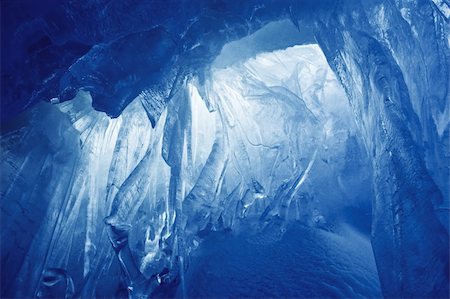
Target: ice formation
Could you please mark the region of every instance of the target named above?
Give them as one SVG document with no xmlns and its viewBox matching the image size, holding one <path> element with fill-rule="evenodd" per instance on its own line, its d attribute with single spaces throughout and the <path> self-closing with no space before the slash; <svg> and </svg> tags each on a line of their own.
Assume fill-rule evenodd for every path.
<svg viewBox="0 0 450 299">
<path fill-rule="evenodd" d="M 449 72 L 450 68 L 449 5 L 444 1 L 355 1 L 201 1 L 89 1 L 78 5 L 69 1 L 48 2 L 39 7 L 31 2 L 2 1 L 2 116 L 1 139 L 1 297 L 59 298 L 204 296 L 377 297 L 382 293 L 385 297 L 446 297 L 449 291 Z M 321 292 L 308 291 L 308 274 L 302 273 L 302 283 L 285 284 L 284 292 L 266 286 L 253 290 L 258 279 L 240 278 L 249 284 L 247 291 L 224 291 L 218 282 L 216 293 L 208 291 L 198 253 L 212 254 L 211 267 L 227 268 L 220 261 L 233 248 L 240 251 L 221 283 L 234 284 L 226 275 L 243 272 L 252 277 L 263 263 L 252 259 L 252 250 L 242 237 L 259 249 L 254 255 L 275 259 L 273 243 L 288 251 L 299 252 L 310 261 L 321 258 L 330 262 L 320 264 L 309 274 L 322 282 Z M 278 278 L 276 267 L 286 268 L 282 258 L 264 271 Z M 243 264 L 255 269 L 237 272 Z M 227 242 L 219 239 L 232 232 Z M 305 287 L 295 291 L 292 285 Z"/>
</svg>

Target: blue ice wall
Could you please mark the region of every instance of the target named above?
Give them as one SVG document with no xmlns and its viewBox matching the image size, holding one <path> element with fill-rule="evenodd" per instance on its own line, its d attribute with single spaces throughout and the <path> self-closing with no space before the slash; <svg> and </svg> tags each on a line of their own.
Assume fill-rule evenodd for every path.
<svg viewBox="0 0 450 299">
<path fill-rule="evenodd" d="M 352 1 L 174 1 L 45 1 L 2 1 L 1 176 L 1 297 L 118 297 L 179 296 L 380 297 L 380 290 L 385 297 L 447 297 L 449 290 L 449 58 L 449 5 L 443 1 Z M 295 271 L 286 285 L 279 273 L 290 267 L 284 258 L 292 254 L 297 265 L 308 267 L 320 258 L 329 261 L 308 272 Z M 234 291 L 223 289 L 220 280 L 205 284 L 204 272 L 220 276 Z M 234 249 L 243 251 L 229 259 L 230 269 L 222 264 Z M 270 287 L 263 274 L 276 278 L 273 283 L 284 288 Z M 233 279 L 239 273 L 247 274 L 237 285 Z M 265 269 L 264 257 L 273 262 Z M 360 260 L 368 260 L 364 270 Z M 212 262 L 202 264 L 204 257 Z"/>
<path fill-rule="evenodd" d="M 318 23 L 317 36 L 332 66 L 346 89 L 355 111 L 369 150 L 373 157 L 375 199 L 373 203 L 372 243 L 385 296 L 398 296 L 415 297 L 419 293 L 423 296 L 445 296 L 448 292 L 448 169 L 448 78 L 449 63 L 447 33 L 448 9 L 440 10 L 428 1 L 419 1 L 412 3 L 378 3 L 361 5 L 357 14 L 351 4 L 341 7 L 344 17 L 339 19 L 331 16 L 328 25 Z M 355 30 L 336 30 L 330 35 L 330 27 L 345 26 L 350 22 Z M 442 276 L 442 280 L 435 280 L 430 273 Z M 447 124 L 438 129 L 442 118 Z M 431 34 L 435 36 L 432 40 L 428 39 Z"/>
</svg>

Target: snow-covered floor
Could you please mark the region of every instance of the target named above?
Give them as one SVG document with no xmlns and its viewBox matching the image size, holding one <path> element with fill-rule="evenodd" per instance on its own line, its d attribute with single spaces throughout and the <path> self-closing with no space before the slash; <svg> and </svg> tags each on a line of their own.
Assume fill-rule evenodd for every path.
<svg viewBox="0 0 450 299">
<path fill-rule="evenodd" d="M 308 227 L 295 223 L 289 227 L 281 239 L 268 242 L 267 232 L 251 236 L 244 234 L 239 235 L 216 233 L 209 235 L 193 256 L 186 277 L 186 294 L 188 298 L 234 298 L 247 297 L 260 298 L 264 297 L 305 298 L 329 297 L 336 298 L 378 298 L 382 297 L 374 258 L 369 240 L 347 226 L 338 229 L 334 232 Z"/>
</svg>

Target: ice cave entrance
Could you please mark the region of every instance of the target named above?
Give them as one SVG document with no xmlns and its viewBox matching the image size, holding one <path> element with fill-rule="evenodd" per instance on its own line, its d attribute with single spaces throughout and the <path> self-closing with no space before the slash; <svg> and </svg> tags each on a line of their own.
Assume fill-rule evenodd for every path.
<svg viewBox="0 0 450 299">
<path fill-rule="evenodd" d="M 194 164 L 198 163 L 200 169 L 205 165 L 218 132 L 225 136 L 222 145 L 229 148 L 228 154 L 223 154 L 226 166 L 222 171 L 211 209 L 196 217 L 195 229 L 204 242 L 192 255 L 192 263 L 186 275 L 185 296 L 190 297 L 329 297 L 381 296 L 370 240 L 372 186 L 371 167 L 348 100 L 343 89 L 330 68 L 318 44 L 306 44 L 254 55 L 250 59 L 229 61 L 237 57 L 235 49 L 226 47 L 212 66 L 211 75 L 201 96 L 195 85 L 189 85 L 192 116 L 192 148 Z M 218 232 L 225 227 L 234 229 L 235 234 L 228 236 Z M 213 216 L 217 204 L 224 207 Z M 242 50 L 242 42 L 236 47 Z"/>
<path fill-rule="evenodd" d="M 6 1 L 5 34 L 5 89 L 2 115 L 10 114 L 1 129 L 1 205 L 2 297 L 43 298 L 253 297 L 380 298 L 380 280 L 384 297 L 445 297 L 448 292 L 448 84 L 448 9 L 435 1 L 265 1 L 250 1 L 241 7 L 228 1 L 179 1 L 140 3 L 136 1 L 90 1 L 85 5 L 42 5 L 35 13 L 30 5 L 10 5 L 19 1 Z"/>
<path fill-rule="evenodd" d="M 144 100 L 149 95 L 144 92 L 129 105 L 119 117 L 112 119 L 92 108 L 90 93 L 81 90 L 75 99 L 53 105 L 41 103 L 32 108 L 25 124 L 31 130 L 26 143 L 10 142 L 10 147 L 35 144 L 28 156 L 50 153 L 39 159 L 22 159 L 24 177 L 33 169 L 47 169 L 51 164 L 52 174 L 37 182 L 30 180 L 7 190 L 7 196 L 29 197 L 50 211 L 61 211 L 46 218 L 44 208 L 31 215 L 33 221 L 45 221 L 38 231 L 33 225 L 26 232 L 49 240 L 45 258 L 37 261 L 23 251 L 14 251 L 17 256 L 8 266 L 23 281 L 32 281 L 28 289 L 19 289 L 24 294 L 35 294 L 39 297 L 65 297 L 67 293 L 82 292 L 86 296 L 119 297 L 128 293 L 167 297 L 362 297 L 381 297 L 377 272 L 370 243 L 372 184 L 372 167 L 348 100 L 318 45 L 310 42 L 308 35 L 300 37 L 281 30 L 297 30 L 281 23 L 265 27 L 259 39 L 252 35 L 225 47 L 202 80 L 192 77 L 176 92 L 154 127 L 150 123 Z M 32 238 L 20 238 L 22 247 L 40 253 L 40 242 L 31 242 Z M 23 259 L 23 265 L 36 264 L 31 272 L 14 261 Z M 20 212 L 20 207 L 10 206 L 11 219 Z M 20 189 L 45 191 L 25 195 Z M 64 292 L 54 287 L 55 281 L 64 285 Z M 277 40 L 263 40 L 268 36 L 278 36 Z"/>
<path fill-rule="evenodd" d="M 118 119 L 110 119 L 102 113 L 86 109 L 90 96 L 81 94 L 77 99 L 57 105 L 61 111 L 72 116 L 74 127 L 79 130 L 83 149 L 96 181 L 94 192 L 106 193 L 107 202 L 112 201 L 112 211 L 106 222 L 112 227 L 120 227 L 123 221 L 131 223 L 129 245 L 139 271 L 148 279 L 173 267 L 177 256 L 185 256 L 189 262 L 183 265 L 187 271 L 177 288 L 156 289 L 154 295 L 188 297 L 237 297 L 241 296 L 266 297 L 353 297 L 358 296 L 381 297 L 379 283 L 370 241 L 372 186 L 371 165 L 346 95 L 317 44 L 304 44 L 256 54 L 250 51 L 245 59 L 229 60 L 226 53 L 236 51 L 229 47 L 212 65 L 210 75 L 201 83 L 195 79 L 185 83 L 185 87 L 176 94 L 152 130 L 139 96 Z M 98 282 L 97 295 L 110 296 L 108 282 Z M 90 202 L 99 215 L 109 210 L 106 205 Z M 94 249 L 86 247 L 86 261 Z M 183 239 L 182 247 L 172 240 Z M 103 173 L 111 168 L 116 175 Z M 93 267 L 85 262 L 85 270 Z"/>
<path fill-rule="evenodd" d="M 60 110 L 71 115 L 75 126 L 79 130 L 89 166 L 101 172 L 112 167 L 116 176 L 94 174 L 96 182 L 93 192 L 107 192 L 107 202 L 112 200 L 112 211 L 106 222 L 113 227 L 128 219 L 132 224 L 128 243 L 140 271 L 147 279 L 172 267 L 176 256 L 186 256 L 191 262 L 178 288 L 158 289 L 154 295 L 173 296 L 176 290 L 181 297 L 234 297 L 238 296 L 271 297 L 346 297 L 365 296 L 380 297 L 379 283 L 370 242 L 372 186 L 371 166 L 347 97 L 317 44 L 306 44 L 255 54 L 250 51 L 244 60 L 228 60 L 226 50 L 212 65 L 210 75 L 201 85 L 196 79 L 185 83 L 185 88 L 176 93 L 153 130 L 138 98 L 128 106 L 118 119 L 110 119 L 102 113 L 84 109 L 89 105 L 89 96 L 82 93 L 76 100 L 59 104 Z M 110 296 L 108 289 L 100 282 L 96 291 L 98 295 Z M 174 235 L 183 239 L 183 246 L 173 244 Z M 85 249 L 87 262 L 93 249 L 88 245 Z M 92 206 L 100 215 L 102 209 L 91 201 Z M 168 254 L 167 245 L 177 253 Z M 85 263 L 85 270 L 93 266 Z M 94 118 L 96 125 L 90 128 Z"/>
</svg>

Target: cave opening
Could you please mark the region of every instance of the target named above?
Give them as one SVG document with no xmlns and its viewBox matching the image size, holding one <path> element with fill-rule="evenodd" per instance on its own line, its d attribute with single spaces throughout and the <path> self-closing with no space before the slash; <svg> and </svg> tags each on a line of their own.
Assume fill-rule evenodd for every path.
<svg viewBox="0 0 450 299">
<path fill-rule="evenodd" d="M 7 45 L 11 63 L 2 64 L 2 90 L 1 165 L 1 295 L 7 297 L 133 297 L 381 297 L 444 297 L 448 292 L 448 182 L 449 108 L 448 93 L 448 8 L 437 1 L 267 1 L 262 5 L 250 0 L 241 7 L 219 1 L 172 2 L 169 10 L 156 3 L 134 4 L 126 14 L 116 0 L 104 6 L 94 1 L 86 7 L 91 14 L 80 13 L 77 7 L 64 3 L 9 20 L 15 29 L 6 35 L 13 41 Z M 19 11 L 22 4 L 7 4 L 6 8 Z M 46 41 L 36 47 L 36 40 Z"/>
<path fill-rule="evenodd" d="M 191 297 L 240 296 L 227 287 L 221 290 L 230 290 L 221 294 L 208 275 L 204 284 L 198 280 L 199 273 L 216 273 L 217 277 L 234 277 L 238 264 L 233 265 L 233 260 L 224 257 L 249 254 L 256 249 L 289 247 L 289 241 L 301 239 L 322 241 L 305 242 L 301 247 L 306 257 L 297 261 L 314 263 L 328 258 L 328 262 L 309 272 L 297 273 L 284 270 L 283 278 L 304 281 L 306 276 L 317 274 L 314 280 L 321 283 L 316 287 L 306 284 L 290 289 L 285 293 L 279 291 L 277 277 L 262 284 L 268 286 L 269 290 L 252 293 L 254 297 L 265 296 L 321 297 L 330 295 L 354 297 L 359 295 L 378 296 L 380 291 L 370 241 L 372 186 L 372 167 L 352 113 L 348 99 L 317 44 L 308 44 L 257 54 L 250 54 L 245 60 L 227 61 L 227 57 L 238 57 L 232 47 L 225 47 L 212 66 L 211 75 L 201 87 L 195 78 L 177 94 L 163 113 L 155 129 L 155 137 L 159 142 L 154 143 L 151 171 L 139 174 L 149 176 L 147 193 L 136 213 L 140 216 L 128 222 L 135 223 L 128 237 L 133 257 L 147 279 L 167 268 L 172 257 L 163 251 L 161 242 L 170 242 L 174 237 L 183 239 L 182 256 L 189 261 L 206 239 L 204 246 L 209 254 L 207 269 L 201 262 L 205 256 L 196 255 L 197 259 L 190 263 L 193 268 L 177 287 L 162 291 L 158 287 L 155 292 L 167 296 L 178 290 L 177 295 Z M 359 277 L 342 275 L 344 259 L 347 267 L 360 267 L 354 273 L 363 272 Z M 267 265 L 265 275 L 283 264 L 271 264 L 267 257 L 255 259 Z M 256 281 L 240 279 L 236 283 L 237 290 L 252 286 Z M 121 209 L 119 206 L 108 224 L 115 226 Z M 341 280 L 336 287 L 328 288 L 320 282 Z M 222 251 L 209 252 L 213 248 L 221 248 L 220 241 L 231 246 Z M 264 239 L 264 242 L 249 243 L 243 240 L 249 237 Z M 342 260 L 329 258 L 338 251 L 343 251 Z M 227 232 L 232 232 L 229 239 L 216 239 Z M 329 275 L 330 264 L 336 265 L 336 272 Z M 317 250 L 316 246 L 323 250 L 322 255 L 310 255 Z M 290 238 L 283 238 L 285 231 L 291 227 Z M 228 266 L 214 269 L 216 261 Z M 315 236 L 317 230 L 329 233 L 322 236 Z M 242 51 L 241 41 L 233 46 Z M 294 268 L 303 268 L 303 265 L 288 264 Z M 357 263 L 363 258 L 367 261 L 364 265 Z M 171 206 L 182 199 L 179 207 Z M 280 256 L 292 256 L 288 251 Z M 217 284 L 229 284 L 222 279 Z M 348 260 L 359 261 L 349 265 Z M 181 217 L 171 214 L 175 210 Z M 250 277 L 257 278 L 254 272 Z M 115 201 L 124 201 L 119 197 Z"/>
<path fill-rule="evenodd" d="M 226 218 L 231 214 L 225 210 L 219 217 L 208 211 L 209 222 L 197 234 L 201 244 L 192 254 L 190 266 L 186 271 L 186 284 L 176 292 L 178 296 L 193 297 L 286 297 L 303 298 L 337 296 L 335 297 L 381 296 L 377 272 L 370 242 L 371 218 L 371 203 L 373 199 L 372 167 L 347 97 L 317 44 L 296 45 L 282 50 L 247 55 L 251 58 L 236 59 L 238 50 L 246 57 L 245 41 L 240 41 L 231 46 L 226 45 L 213 65 L 208 93 L 202 93 L 216 102 L 214 113 L 225 113 L 223 118 L 230 154 L 221 186 L 224 199 L 232 202 L 220 201 L 227 205 L 238 199 L 237 206 L 232 205 L 234 223 Z M 227 223 L 232 233 L 224 234 L 219 224 Z M 249 183 L 242 189 L 242 179 L 247 176 Z M 258 42 L 252 37 L 252 50 Z M 195 91 L 193 97 L 201 97 Z M 202 121 L 209 125 L 213 121 Z"/>
</svg>

